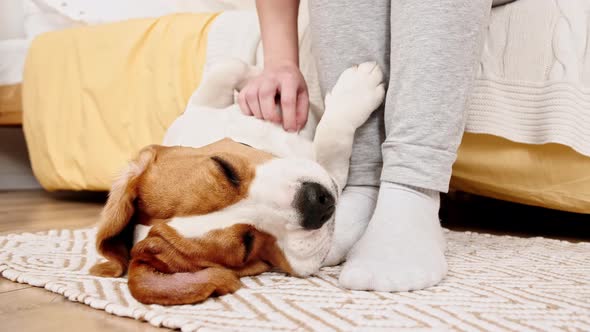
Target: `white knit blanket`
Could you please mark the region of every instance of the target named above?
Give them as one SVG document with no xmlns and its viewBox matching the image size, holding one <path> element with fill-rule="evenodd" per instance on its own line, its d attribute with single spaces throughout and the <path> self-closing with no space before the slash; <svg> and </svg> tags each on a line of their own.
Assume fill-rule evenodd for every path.
<svg viewBox="0 0 590 332">
<path fill-rule="evenodd" d="M 0 236 L 0 275 L 8 279 L 40 287 L 65 296 L 70 300 L 119 316 L 148 321 L 152 325 L 179 329 L 186 331 L 463 331 L 590 331 L 590 243 L 577 244 L 541 238 L 522 238 L 455 232 L 447 232 L 449 273 L 442 283 L 427 290 L 397 293 L 351 291 L 338 287 L 339 267 L 322 269 L 316 276 L 303 279 L 272 273 L 242 279 L 244 287 L 234 294 L 210 299 L 201 304 L 166 307 L 140 304 L 130 295 L 125 278 L 102 278 L 89 275 L 88 270 L 99 258 L 94 247 L 95 229 L 61 230 Z"/>
<path fill-rule="evenodd" d="M 533 144 L 558 143 L 569 146 L 582 154 L 590 156 L 590 0 L 520 0 L 514 3 L 493 9 L 480 64 L 478 76 L 472 93 L 466 130 L 473 133 L 483 133 L 497 135 L 517 142 Z"/>
</svg>

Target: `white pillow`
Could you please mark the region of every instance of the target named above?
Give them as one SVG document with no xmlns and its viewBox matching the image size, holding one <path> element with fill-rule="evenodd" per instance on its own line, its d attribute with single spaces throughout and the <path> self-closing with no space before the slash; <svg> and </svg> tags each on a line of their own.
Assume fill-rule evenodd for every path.
<svg viewBox="0 0 590 332">
<path fill-rule="evenodd" d="M 106 23 L 136 18 L 156 17 L 174 13 L 187 12 L 216 12 L 235 9 L 254 8 L 254 0 L 25 0 L 25 29 L 27 36 L 31 37 L 43 32 L 65 28 L 78 25 Z"/>
<path fill-rule="evenodd" d="M 24 10 L 22 0 L 0 0 L 0 40 L 9 39 L 19 39 L 25 37 L 24 28 Z"/>
<path fill-rule="evenodd" d="M 24 30 L 27 38 L 31 39 L 40 34 L 45 32 L 57 30 L 84 24 L 81 22 L 77 22 L 65 15 L 57 9 L 53 7 L 41 0 L 23 0 L 24 8 Z"/>
</svg>

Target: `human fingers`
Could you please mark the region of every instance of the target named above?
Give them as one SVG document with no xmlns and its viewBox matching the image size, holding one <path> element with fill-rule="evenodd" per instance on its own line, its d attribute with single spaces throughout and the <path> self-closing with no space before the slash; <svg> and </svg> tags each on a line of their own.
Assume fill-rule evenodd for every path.
<svg viewBox="0 0 590 332">
<path fill-rule="evenodd" d="M 291 132 L 297 131 L 298 129 L 296 121 L 297 89 L 297 87 L 294 82 L 288 81 L 284 81 L 280 89 L 280 100 L 282 115 L 282 121 L 284 130 Z"/>
<path fill-rule="evenodd" d="M 297 99 L 295 119 L 297 131 L 302 130 L 305 125 L 308 119 L 309 109 L 309 98 L 307 90 L 303 89 L 298 92 Z"/>
<path fill-rule="evenodd" d="M 275 99 L 279 86 L 277 82 L 273 80 L 266 80 L 261 84 L 258 95 L 259 102 L 262 116 L 265 120 L 276 123 L 281 123 L 281 115 L 277 111 Z"/>
<path fill-rule="evenodd" d="M 246 96 L 245 89 L 244 89 L 240 91 L 238 95 L 238 102 L 241 112 L 245 115 L 249 116 L 253 116 L 253 114 L 246 100 Z"/>
<path fill-rule="evenodd" d="M 245 94 L 245 99 L 248 107 L 250 111 L 255 117 L 260 119 L 262 118 L 262 114 L 260 109 L 259 100 L 258 96 L 259 90 L 258 86 L 254 85 L 251 85 L 246 88 L 244 92 Z"/>
</svg>

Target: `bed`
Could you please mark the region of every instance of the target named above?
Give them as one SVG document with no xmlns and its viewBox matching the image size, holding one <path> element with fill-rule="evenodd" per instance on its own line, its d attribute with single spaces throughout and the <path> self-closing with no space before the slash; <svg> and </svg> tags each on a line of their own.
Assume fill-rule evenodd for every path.
<svg viewBox="0 0 590 332">
<path fill-rule="evenodd" d="M 163 12 L 159 1 L 145 2 L 145 11 L 126 16 L 124 8 L 117 11 L 117 17 L 109 16 L 93 6 L 83 8 L 85 1 L 68 2 L 68 11 L 61 10 L 57 2 L 44 1 L 68 19 L 70 28 L 39 35 L 45 29 L 39 28 L 27 54 L 23 85 L 24 125 L 34 173 L 47 190 L 107 190 L 114 175 L 137 150 L 147 144 L 159 142 L 168 125 L 183 109 L 210 64 L 227 56 L 237 57 L 256 65 L 261 64 L 262 56 L 256 16 L 250 1 L 222 2 L 218 1 L 198 2 L 193 8 L 169 7 Z M 590 54 L 583 46 L 590 44 L 588 24 L 590 4 L 582 0 L 520 0 L 493 10 L 468 113 L 467 129 L 453 172 L 452 189 L 518 202 L 581 213 L 590 213 L 590 87 Z M 317 82 L 317 72 L 311 54 L 306 14 L 300 18 L 300 40 L 303 71 L 309 84 L 313 116 L 321 116 L 323 105 Z M 173 8 L 186 13 L 178 15 Z"/>
</svg>

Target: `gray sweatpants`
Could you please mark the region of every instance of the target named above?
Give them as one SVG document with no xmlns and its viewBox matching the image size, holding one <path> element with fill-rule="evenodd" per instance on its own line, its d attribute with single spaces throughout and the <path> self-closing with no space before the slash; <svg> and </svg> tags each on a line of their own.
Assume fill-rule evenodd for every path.
<svg viewBox="0 0 590 332">
<path fill-rule="evenodd" d="M 311 0 L 309 4 L 314 51 L 318 63 L 321 87 L 324 93 L 334 85 L 341 72 L 352 65 L 367 61 L 377 61 L 385 73 L 388 85 L 385 103 L 357 132 L 354 142 L 348 181 L 349 185 L 378 185 L 382 180 L 444 192 L 448 190 L 452 168 L 464 129 L 466 105 L 478 63 L 484 28 L 486 27 L 492 0 Z"/>
</svg>

